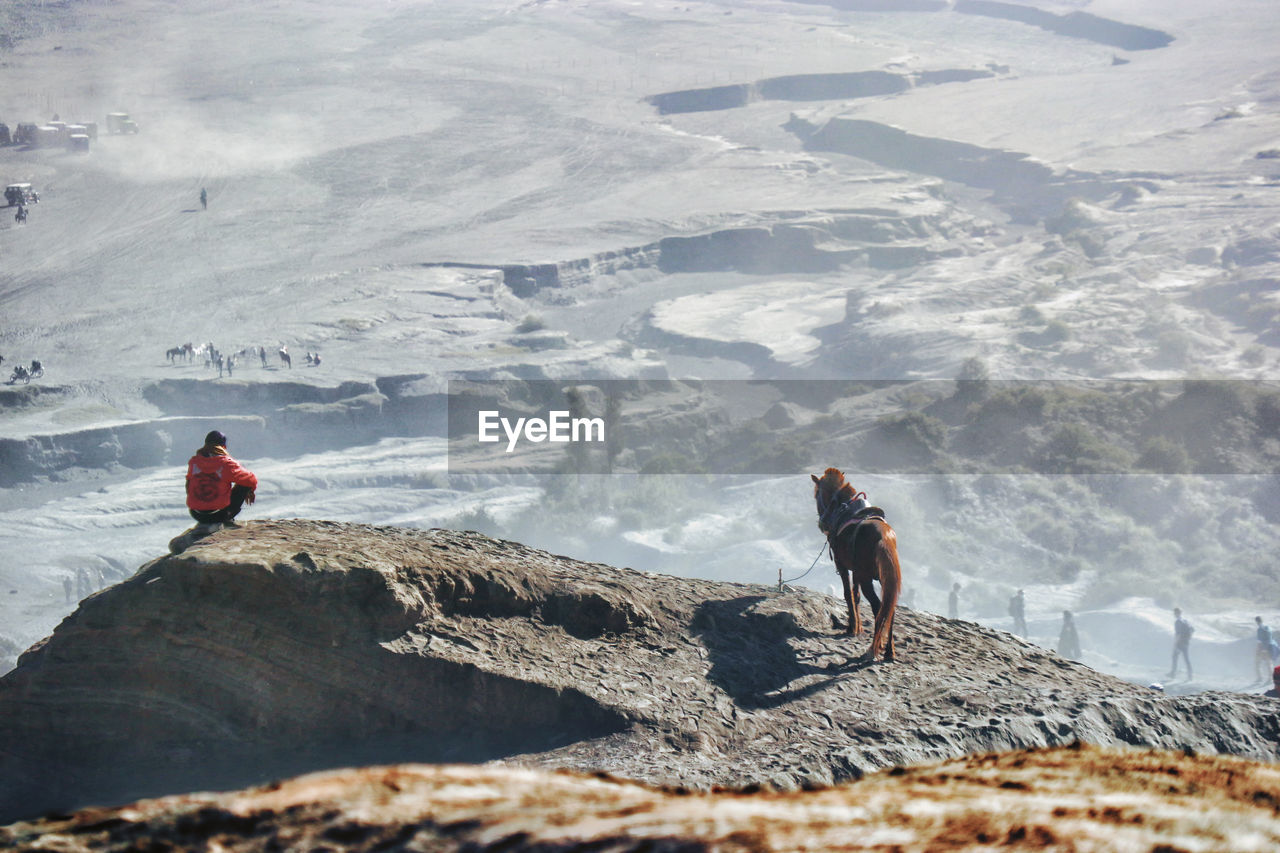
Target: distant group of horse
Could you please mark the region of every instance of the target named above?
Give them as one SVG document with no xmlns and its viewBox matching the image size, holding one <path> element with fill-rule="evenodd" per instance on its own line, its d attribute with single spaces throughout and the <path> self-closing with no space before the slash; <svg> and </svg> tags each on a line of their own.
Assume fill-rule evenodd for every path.
<svg viewBox="0 0 1280 853">
<path fill-rule="evenodd" d="M 15 366 L 8 380 L 7 384 L 12 385 L 18 382 L 28 384 L 32 379 L 41 378 L 44 374 L 44 369 L 40 360 L 33 358 L 29 367 L 21 364 Z M 5 361 L 4 357 L 0 354 L 0 365 Z"/>
<path fill-rule="evenodd" d="M 206 368 L 218 368 L 220 377 L 225 369 L 229 375 L 242 358 L 258 356 L 262 368 L 269 368 L 266 347 L 246 347 L 232 354 L 224 354 L 210 342 L 197 346 L 190 342 L 166 350 L 166 359 L 170 364 L 180 361 L 190 363 L 203 357 Z M 281 365 L 287 369 L 292 369 L 292 358 L 286 345 L 282 345 L 277 352 Z M 321 362 L 320 353 L 308 351 L 306 355 L 306 363 L 310 366 L 319 366 Z"/>
</svg>

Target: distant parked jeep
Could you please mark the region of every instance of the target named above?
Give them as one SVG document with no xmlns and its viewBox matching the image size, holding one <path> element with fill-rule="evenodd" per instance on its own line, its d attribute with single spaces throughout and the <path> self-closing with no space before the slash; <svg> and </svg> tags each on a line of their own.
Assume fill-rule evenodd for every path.
<svg viewBox="0 0 1280 853">
<path fill-rule="evenodd" d="M 8 206 L 15 206 L 29 204 L 38 202 L 39 198 L 37 193 L 33 191 L 30 183 L 18 183 L 9 185 L 5 188 L 5 198 Z"/>
<path fill-rule="evenodd" d="M 138 133 L 139 129 L 137 123 L 131 120 L 128 113 L 120 112 L 116 112 L 107 114 L 107 132 L 113 134 Z"/>
</svg>

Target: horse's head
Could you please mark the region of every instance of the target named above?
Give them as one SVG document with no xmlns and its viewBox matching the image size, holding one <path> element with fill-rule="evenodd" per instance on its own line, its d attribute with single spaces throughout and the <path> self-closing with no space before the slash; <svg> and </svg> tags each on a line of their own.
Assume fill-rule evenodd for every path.
<svg viewBox="0 0 1280 853">
<path fill-rule="evenodd" d="M 818 526 L 822 532 L 827 533 L 827 516 L 833 505 L 852 499 L 856 493 L 853 486 L 846 481 L 843 472 L 834 468 L 827 468 L 821 477 L 810 474 L 814 484 L 814 492 L 818 518 Z"/>
</svg>

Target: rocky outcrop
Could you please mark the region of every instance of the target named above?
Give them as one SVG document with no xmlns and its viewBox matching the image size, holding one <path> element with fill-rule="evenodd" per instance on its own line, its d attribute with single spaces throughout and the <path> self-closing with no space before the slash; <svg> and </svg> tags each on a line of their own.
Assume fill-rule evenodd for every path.
<svg viewBox="0 0 1280 853">
<path fill-rule="evenodd" d="M 838 788 L 790 793 L 661 791 L 613 779 L 493 767 L 409 765 L 318 773 L 243 792 L 180 796 L 0 828 L 0 845 L 58 851 L 209 849 L 228 851 L 297 850 L 565 851 L 910 850 L 1017 848 L 1092 850 L 1263 850 L 1280 846 L 1280 771 L 1273 765 L 1232 758 L 1187 756 L 1180 753 L 1066 747 L 998 755 L 987 754 L 905 770 L 898 768 Z"/>
<path fill-rule="evenodd" d="M 471 533 L 408 530 L 294 520 L 257 522 L 217 532 L 183 554 L 150 561 L 128 580 L 90 597 L 0 683 L 0 820 L 181 791 L 239 787 L 319 768 L 351 765 L 503 759 L 531 765 L 606 771 L 641 780 L 696 788 L 757 783 L 796 788 L 855 778 L 870 770 L 980 752 L 1071 743 L 1153 746 L 1272 759 L 1280 755 L 1280 724 L 1266 698 L 1220 694 L 1173 698 L 1096 673 L 1010 636 L 972 624 L 904 610 L 898 621 L 898 663 L 870 665 L 858 658 L 867 641 L 847 639 L 832 627 L 839 605 L 821 594 L 662 576 L 576 561 Z"/>
</svg>

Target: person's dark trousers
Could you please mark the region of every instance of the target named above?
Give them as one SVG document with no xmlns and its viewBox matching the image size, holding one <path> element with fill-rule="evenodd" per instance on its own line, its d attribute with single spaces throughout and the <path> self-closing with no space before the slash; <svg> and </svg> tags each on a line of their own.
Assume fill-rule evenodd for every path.
<svg viewBox="0 0 1280 853">
<path fill-rule="evenodd" d="M 234 484 L 231 491 L 229 505 L 219 510 L 201 510 L 189 509 L 190 515 L 198 522 L 208 524 L 213 523 L 226 522 L 235 518 L 241 510 L 247 497 L 252 491 L 248 488 L 238 484 Z"/>
</svg>

